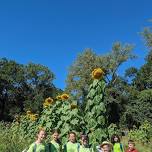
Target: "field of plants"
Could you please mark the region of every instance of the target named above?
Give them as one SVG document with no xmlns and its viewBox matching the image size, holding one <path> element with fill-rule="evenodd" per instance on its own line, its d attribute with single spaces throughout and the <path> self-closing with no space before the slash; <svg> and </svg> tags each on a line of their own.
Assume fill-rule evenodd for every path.
<svg viewBox="0 0 152 152">
<path fill-rule="evenodd" d="M 126 148 L 128 139 L 132 139 L 136 142 L 136 146 L 139 152 L 151 152 L 152 146 L 152 73 L 152 28 L 146 28 L 141 33 L 148 51 L 144 64 L 138 69 L 134 67 L 131 67 L 125 70 L 124 76 L 119 75 L 120 66 L 124 64 L 127 61 L 135 58 L 136 56 L 133 52 L 134 47 L 130 44 L 123 44 L 119 42 L 114 43 L 110 52 L 105 55 L 98 55 L 91 49 L 86 49 L 80 54 L 78 56 L 73 64 L 69 68 L 67 77 L 65 90 L 56 87 L 53 83 L 55 76 L 52 71 L 43 65 L 31 63 L 24 65 L 15 62 L 15 61 L 4 58 L 0 58 L 0 141 L 0 152 L 20 152 L 31 144 L 35 140 L 35 136 L 38 129 L 45 128 L 48 134 L 46 141 L 47 142 L 51 140 L 51 129 L 60 129 L 62 141 L 63 145 L 67 140 L 67 135 L 69 131 L 75 131 L 79 138 L 81 132 L 88 134 L 90 141 L 94 147 L 99 144 L 104 140 L 109 140 L 112 134 L 117 133 L 121 136 L 122 134 L 122 141 Z"/>
<path fill-rule="evenodd" d="M 104 140 L 108 140 L 110 136 L 114 133 L 118 133 L 120 136 L 123 131 L 123 128 L 119 128 L 114 124 L 108 125 L 107 120 L 107 114 L 106 105 L 104 101 L 106 83 L 104 79 L 104 71 L 100 68 L 96 68 L 92 73 L 93 82 L 90 85 L 88 90 L 87 101 L 85 108 L 85 111 L 82 111 L 76 101 L 71 98 L 68 94 L 64 93 L 55 97 L 54 99 L 50 97 L 46 98 L 43 104 L 43 108 L 42 112 L 38 114 L 33 112 L 29 110 L 24 114 L 20 115 L 16 115 L 14 120 L 12 123 L 0 122 L 0 152 L 20 152 L 27 147 L 34 141 L 36 133 L 39 128 L 45 128 L 48 133 L 46 142 L 51 139 L 51 129 L 55 128 L 60 129 L 61 133 L 62 143 L 64 144 L 67 140 L 67 135 L 69 131 L 74 131 L 77 133 L 78 137 L 82 131 L 88 134 L 91 142 L 94 146 L 94 147 L 100 143 Z M 126 148 L 128 139 L 132 139 L 136 141 L 137 145 L 137 149 L 141 152 L 149 152 L 152 147 L 152 142 L 151 144 L 152 136 L 152 128 L 151 124 L 146 120 L 138 129 L 134 128 L 128 132 L 126 136 L 123 136 L 122 140 Z"/>
</svg>

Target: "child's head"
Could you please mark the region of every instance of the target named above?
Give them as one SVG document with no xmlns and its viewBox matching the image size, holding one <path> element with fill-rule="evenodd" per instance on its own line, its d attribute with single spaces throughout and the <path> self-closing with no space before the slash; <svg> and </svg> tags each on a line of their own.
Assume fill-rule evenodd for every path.
<svg viewBox="0 0 152 152">
<path fill-rule="evenodd" d="M 37 137 L 37 141 L 38 139 L 40 143 L 41 142 L 45 139 L 46 135 L 46 133 L 45 129 L 42 128 L 38 130 Z"/>
<path fill-rule="evenodd" d="M 116 143 L 120 143 L 120 138 L 117 134 L 113 134 L 111 138 L 111 143 L 114 143 L 112 144 Z"/>
<path fill-rule="evenodd" d="M 135 142 L 133 140 L 129 140 L 128 143 L 128 148 L 131 150 L 135 148 Z"/>
<path fill-rule="evenodd" d="M 52 132 L 52 136 L 53 140 L 58 141 L 59 139 L 59 133 L 60 133 L 58 129 L 53 129 Z"/>
<path fill-rule="evenodd" d="M 105 141 L 103 142 L 102 142 L 101 146 L 100 146 L 103 152 L 110 152 L 112 148 L 112 144 L 106 141 Z"/>
<path fill-rule="evenodd" d="M 81 144 L 85 146 L 89 144 L 89 139 L 87 135 L 81 135 L 80 141 L 81 139 Z"/>
<path fill-rule="evenodd" d="M 74 132 L 70 132 L 68 137 L 70 142 L 75 143 L 76 141 L 76 133 Z"/>
</svg>

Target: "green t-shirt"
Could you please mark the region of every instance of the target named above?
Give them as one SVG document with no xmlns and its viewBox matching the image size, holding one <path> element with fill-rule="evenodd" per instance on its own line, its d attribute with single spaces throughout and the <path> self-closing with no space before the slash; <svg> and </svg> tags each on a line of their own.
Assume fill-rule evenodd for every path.
<svg viewBox="0 0 152 152">
<path fill-rule="evenodd" d="M 46 145 L 43 143 L 38 144 L 34 143 L 32 143 L 29 148 L 27 152 L 46 152 Z"/>
<path fill-rule="evenodd" d="M 78 150 L 80 146 L 80 144 L 79 143 L 75 143 L 69 142 L 65 145 L 64 146 L 64 152 L 78 152 Z"/>
<path fill-rule="evenodd" d="M 93 149 L 94 148 L 90 148 L 88 147 L 89 148 L 82 146 L 84 145 L 81 145 L 79 151 L 80 152 L 94 152 Z"/>
<path fill-rule="evenodd" d="M 123 145 L 119 143 L 115 143 L 113 146 L 113 152 L 124 152 L 124 150 Z"/>
<path fill-rule="evenodd" d="M 52 140 L 50 144 L 49 145 L 49 151 L 52 152 L 60 152 L 60 147 L 61 149 L 60 145 L 61 146 L 60 144 L 53 140 Z"/>
</svg>

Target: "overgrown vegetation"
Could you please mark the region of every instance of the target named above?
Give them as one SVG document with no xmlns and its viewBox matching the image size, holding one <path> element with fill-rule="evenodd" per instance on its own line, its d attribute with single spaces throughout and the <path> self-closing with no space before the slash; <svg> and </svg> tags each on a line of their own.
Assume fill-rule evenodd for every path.
<svg viewBox="0 0 152 152">
<path fill-rule="evenodd" d="M 96 144 L 107 138 L 114 133 L 119 133 L 121 136 L 121 132 L 129 131 L 128 138 L 134 139 L 137 143 L 137 145 L 144 145 L 149 147 L 152 135 L 152 63 L 152 33 L 151 29 L 145 29 L 142 33 L 148 49 L 148 53 L 145 59 L 145 64 L 138 69 L 134 67 L 127 69 L 124 76 L 119 76 L 118 71 L 121 65 L 129 59 L 134 59 L 136 55 L 132 54 L 133 46 L 129 44 L 124 45 L 119 42 L 113 44 L 112 48 L 109 54 L 105 55 L 97 55 L 91 49 L 87 49 L 79 55 L 75 62 L 70 66 L 67 78 L 67 88 L 63 91 L 55 87 L 52 82 L 55 76 L 48 68 L 38 64 L 31 63 L 27 65 L 22 65 L 10 60 L 4 58 L 0 59 L 0 131 L 0 150 L 3 152 L 17 152 L 22 150 L 28 146 L 34 139 L 34 137 L 38 128 L 43 127 L 49 132 L 50 132 L 52 128 L 61 128 L 61 134 L 64 144 L 68 131 L 75 130 L 79 136 L 79 132 L 84 131 L 88 133 L 91 141 Z M 145 146 L 139 146 L 139 151 Z M 49 133 L 48 139 L 51 137 Z"/>
</svg>

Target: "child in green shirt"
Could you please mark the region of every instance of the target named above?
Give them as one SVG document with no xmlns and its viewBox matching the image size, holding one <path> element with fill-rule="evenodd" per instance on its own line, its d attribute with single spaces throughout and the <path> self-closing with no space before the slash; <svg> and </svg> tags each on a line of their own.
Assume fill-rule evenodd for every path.
<svg viewBox="0 0 152 152">
<path fill-rule="evenodd" d="M 113 152 L 124 152 L 124 149 L 123 145 L 120 141 L 120 137 L 116 134 L 114 134 L 114 136 L 113 134 L 111 138 L 111 142 L 113 145 Z"/>
<path fill-rule="evenodd" d="M 51 142 L 51 143 L 48 144 L 49 150 L 49 152 L 60 152 L 62 147 L 61 146 L 61 141 L 59 139 L 59 130 L 55 129 L 52 131 L 52 138 L 53 138 Z"/>
<path fill-rule="evenodd" d="M 92 149 L 90 144 L 89 146 L 89 139 L 87 135 L 81 135 L 81 140 L 80 138 L 81 143 L 80 147 L 79 152 L 93 152 L 93 147 Z"/>
<path fill-rule="evenodd" d="M 46 146 L 43 142 L 46 136 L 46 133 L 44 129 L 40 129 L 38 132 L 37 136 L 37 140 L 33 143 L 31 144 L 27 152 L 46 152 L 47 150 L 46 151 Z"/>
<path fill-rule="evenodd" d="M 79 152 L 80 146 L 80 144 L 76 142 L 76 133 L 74 132 L 70 132 L 68 137 L 69 141 L 64 145 L 64 147 L 63 151 L 66 152 Z"/>
</svg>

